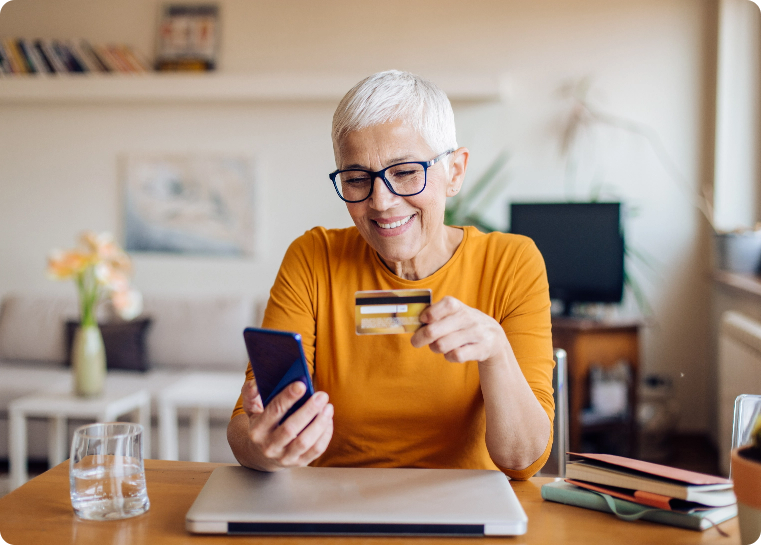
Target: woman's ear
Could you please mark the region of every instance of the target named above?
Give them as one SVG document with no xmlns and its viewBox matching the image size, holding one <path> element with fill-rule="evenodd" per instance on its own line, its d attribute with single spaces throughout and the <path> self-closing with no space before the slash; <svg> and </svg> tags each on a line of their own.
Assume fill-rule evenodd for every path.
<svg viewBox="0 0 761 545">
<path fill-rule="evenodd" d="M 450 197 L 455 195 L 459 192 L 464 181 L 465 174 L 469 157 L 469 150 L 463 146 L 454 151 L 450 170 L 450 177 L 447 186 L 447 196 Z"/>
</svg>

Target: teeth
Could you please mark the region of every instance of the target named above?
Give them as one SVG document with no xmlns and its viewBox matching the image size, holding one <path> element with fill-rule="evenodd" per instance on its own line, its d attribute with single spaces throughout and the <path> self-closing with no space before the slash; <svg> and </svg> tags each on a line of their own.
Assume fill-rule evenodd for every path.
<svg viewBox="0 0 761 545">
<path fill-rule="evenodd" d="M 413 214 L 399 221 L 387 224 L 382 224 L 384 223 L 377 222 L 380 227 L 384 229 L 392 229 L 400 226 L 405 224 L 412 218 L 414 214 Z"/>
</svg>

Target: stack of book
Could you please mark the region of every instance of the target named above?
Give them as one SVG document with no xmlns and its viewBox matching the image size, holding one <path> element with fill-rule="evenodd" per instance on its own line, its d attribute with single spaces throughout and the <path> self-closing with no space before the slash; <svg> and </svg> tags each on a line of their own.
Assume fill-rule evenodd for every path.
<svg viewBox="0 0 761 545">
<path fill-rule="evenodd" d="M 40 39 L 32 40 L 9 38 L 0 38 L 0 77 L 22 74 L 50 75 L 61 74 L 102 73 L 144 73 L 152 70 L 150 63 L 132 48 L 124 45 L 93 45 L 85 40 L 46 40 Z"/>
<path fill-rule="evenodd" d="M 542 485 L 541 496 L 546 500 L 612 513 L 625 520 L 641 519 L 696 530 L 704 530 L 736 516 L 737 508 L 731 480 L 618 456 L 602 454 L 569 454 L 576 459 L 567 465 L 565 482 L 558 481 Z"/>
</svg>

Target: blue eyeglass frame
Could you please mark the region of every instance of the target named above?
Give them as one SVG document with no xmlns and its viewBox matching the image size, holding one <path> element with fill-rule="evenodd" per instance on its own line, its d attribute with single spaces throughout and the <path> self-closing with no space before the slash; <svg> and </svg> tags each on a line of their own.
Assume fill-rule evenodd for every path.
<svg viewBox="0 0 761 545">
<path fill-rule="evenodd" d="M 382 179 L 385 185 L 392 194 L 403 197 L 413 196 L 422 193 L 425 189 L 427 185 L 427 169 L 434 165 L 446 156 L 454 152 L 454 149 L 449 149 L 429 161 L 407 161 L 391 165 L 379 171 L 371 171 L 364 169 L 357 168 L 341 170 L 337 170 L 329 174 L 329 176 L 339 197 L 345 202 L 350 203 L 357 203 L 366 200 L 372 195 L 375 180 L 378 176 Z M 403 164 L 418 164 L 424 167 L 424 184 L 420 191 L 409 194 L 400 194 L 395 191 L 385 176 L 385 172 L 389 169 Z M 371 176 L 371 182 L 369 192 L 365 198 L 358 200 L 348 200 L 342 196 L 337 186 L 336 178 L 338 174 L 351 171 L 359 171 L 367 173 Z"/>
</svg>

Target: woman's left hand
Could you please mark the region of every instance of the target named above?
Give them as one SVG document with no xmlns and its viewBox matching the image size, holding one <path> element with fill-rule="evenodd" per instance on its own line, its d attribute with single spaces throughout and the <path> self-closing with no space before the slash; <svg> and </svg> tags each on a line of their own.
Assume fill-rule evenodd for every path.
<svg viewBox="0 0 761 545">
<path fill-rule="evenodd" d="M 487 364 L 505 357 L 509 347 L 509 343 L 503 329 L 496 320 L 480 311 L 466 305 L 454 297 L 448 296 L 431 305 L 420 314 L 420 321 L 425 325 L 416 331 L 411 340 L 412 345 L 417 348 L 429 345 L 432 351 L 443 354 L 448 361 L 457 362 L 475 361 Z"/>
</svg>

